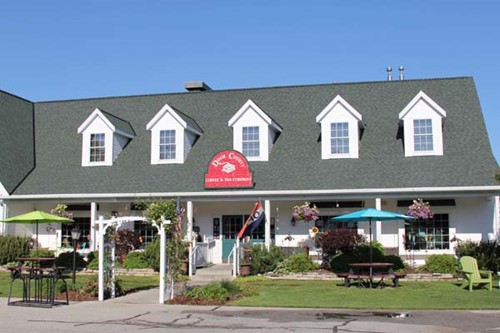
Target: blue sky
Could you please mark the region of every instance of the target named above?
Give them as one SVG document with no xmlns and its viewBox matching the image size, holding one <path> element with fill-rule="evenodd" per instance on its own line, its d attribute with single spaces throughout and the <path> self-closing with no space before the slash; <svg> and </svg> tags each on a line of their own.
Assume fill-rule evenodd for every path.
<svg viewBox="0 0 500 333">
<path fill-rule="evenodd" d="M 221 89 L 342 82 L 378 81 L 386 79 L 386 67 L 393 66 L 396 79 L 398 66 L 404 65 L 406 79 L 473 76 L 475 80 L 494 154 L 500 160 L 500 75 L 500 0 L 479 0 L 363 1 L 359 0 L 299 1 L 264 0 L 248 1 L 159 1 L 98 0 L 75 1 L 4 1 L 0 13 L 0 89 L 33 101 L 145 94 L 183 91 L 185 81 L 204 80 L 214 89 Z"/>
</svg>

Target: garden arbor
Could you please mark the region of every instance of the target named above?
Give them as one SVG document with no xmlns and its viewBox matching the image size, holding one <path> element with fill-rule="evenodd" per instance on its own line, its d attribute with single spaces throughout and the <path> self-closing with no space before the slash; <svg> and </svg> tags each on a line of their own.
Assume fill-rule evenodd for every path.
<svg viewBox="0 0 500 333">
<path fill-rule="evenodd" d="M 105 244 L 105 238 L 106 230 L 110 227 L 114 227 L 116 232 L 124 223 L 138 221 L 146 221 L 146 217 L 138 216 L 114 217 L 108 220 L 104 220 L 104 216 L 100 216 L 98 221 L 99 231 L 98 245 L 99 247 L 99 263 L 98 284 L 99 288 L 98 299 L 100 301 L 104 301 L 104 292 L 105 288 L 104 283 L 105 268 L 104 263 L 104 254 L 107 244 Z M 159 225 L 155 222 L 152 224 L 157 228 L 160 235 L 160 282 L 159 303 L 163 304 L 165 300 L 165 289 L 166 285 L 165 282 L 166 260 L 166 242 L 165 225 L 171 224 L 171 221 L 162 218 Z M 111 251 L 112 264 L 111 267 L 111 292 L 114 297 L 114 243 L 110 245 Z"/>
</svg>

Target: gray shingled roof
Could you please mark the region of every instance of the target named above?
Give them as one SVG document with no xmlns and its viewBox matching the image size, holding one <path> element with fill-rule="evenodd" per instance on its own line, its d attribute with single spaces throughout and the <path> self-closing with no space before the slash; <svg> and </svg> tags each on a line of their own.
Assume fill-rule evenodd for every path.
<svg viewBox="0 0 500 333">
<path fill-rule="evenodd" d="M 100 111 L 105 115 L 110 122 L 114 125 L 116 129 L 120 131 L 128 134 L 135 137 L 135 133 L 129 122 L 101 109 Z"/>
<path fill-rule="evenodd" d="M 204 192 L 204 176 L 210 159 L 219 151 L 232 148 L 232 129 L 226 125 L 228 121 L 248 99 L 252 100 L 283 127 L 283 131 L 274 145 L 268 162 L 249 162 L 254 175 L 255 190 L 320 190 L 343 189 L 468 186 L 481 186 L 496 185 L 493 175 L 498 165 L 492 153 L 474 84 L 472 78 L 451 78 L 446 79 L 412 80 L 282 87 L 217 91 L 195 92 L 35 103 L 36 153 L 36 168 L 16 190 L 14 194 L 115 193 L 167 192 Z M 398 114 L 421 89 L 447 111 L 447 116 L 444 122 L 444 156 L 405 157 L 398 122 Z M 81 137 L 76 130 L 96 106 L 130 123 L 136 134 L 111 167 L 81 167 Z M 150 133 L 145 126 L 166 103 L 179 110 L 197 123 L 203 129 L 203 133 L 190 152 L 184 164 L 150 165 Z M 362 115 L 365 128 L 360 142 L 359 159 L 321 159 L 320 127 L 314 119 L 338 93 Z"/>
<path fill-rule="evenodd" d="M 27 175 L 34 166 L 34 160 L 33 127 L 33 103 L 7 93 L 0 90 L 0 182 L 10 194 L 16 187 Z"/>
</svg>

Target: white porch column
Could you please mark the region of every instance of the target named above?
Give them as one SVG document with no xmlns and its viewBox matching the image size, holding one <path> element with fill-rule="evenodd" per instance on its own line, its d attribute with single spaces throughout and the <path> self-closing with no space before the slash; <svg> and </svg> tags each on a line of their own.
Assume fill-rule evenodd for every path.
<svg viewBox="0 0 500 333">
<path fill-rule="evenodd" d="M 265 221 L 265 245 L 268 251 L 270 249 L 271 241 L 271 209 L 270 200 L 265 200 L 265 204 L 264 206 L 266 218 Z"/>
<path fill-rule="evenodd" d="M 500 239 L 500 211 L 499 213 L 500 205 L 500 196 L 496 196 L 492 199 L 494 199 L 494 212 L 493 216 L 494 216 L 493 224 L 493 228 L 492 233 L 493 231 L 493 237 L 491 237 L 495 240 Z"/>
<path fill-rule="evenodd" d="M 93 250 L 91 251 L 96 251 L 97 247 L 97 237 L 96 226 L 97 206 L 96 202 L 91 202 L 90 220 L 91 226 L 91 231 L 90 235 L 91 239 L 90 242 L 92 243 L 88 246 Z"/>
<path fill-rule="evenodd" d="M 5 219 L 7 214 L 7 206 L 3 200 L 0 200 L 0 219 Z M 7 223 L 1 222 L 0 223 L 0 235 L 6 235 L 7 231 Z"/>
<path fill-rule="evenodd" d="M 98 257 L 99 261 L 98 280 L 98 299 L 100 302 L 104 301 L 104 235 L 105 237 L 104 228 L 104 220 L 103 216 L 100 216 L 99 221 L 99 242 L 98 240 L 99 246 Z"/>
<path fill-rule="evenodd" d="M 382 233 L 381 228 L 382 230 L 382 225 L 380 221 L 376 221 L 375 224 L 374 232 L 373 237 L 374 240 L 380 241 L 381 235 Z M 377 210 L 381 210 L 382 202 L 381 198 L 376 198 L 375 201 L 375 205 Z"/>
<path fill-rule="evenodd" d="M 193 227 L 193 202 L 191 201 L 187 201 L 187 238 L 190 243 L 192 241 Z"/>
</svg>

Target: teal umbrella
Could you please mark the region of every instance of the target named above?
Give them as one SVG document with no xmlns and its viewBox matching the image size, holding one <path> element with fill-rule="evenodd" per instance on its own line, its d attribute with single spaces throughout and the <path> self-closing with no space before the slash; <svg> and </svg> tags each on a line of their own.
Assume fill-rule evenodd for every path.
<svg viewBox="0 0 500 333">
<path fill-rule="evenodd" d="M 36 210 L 31 212 L 11 217 L 0 221 L 0 222 L 11 223 L 32 224 L 36 224 L 36 237 L 35 250 L 38 250 L 38 223 L 64 223 L 73 222 L 73 220 L 68 218 L 50 214 L 40 211 Z"/>
<path fill-rule="evenodd" d="M 371 208 L 357 211 L 329 219 L 334 222 L 369 222 L 370 260 L 370 264 L 372 261 L 372 221 L 389 221 L 400 220 L 409 221 L 414 219 L 414 217 L 402 214 L 386 211 L 379 210 Z"/>
</svg>

